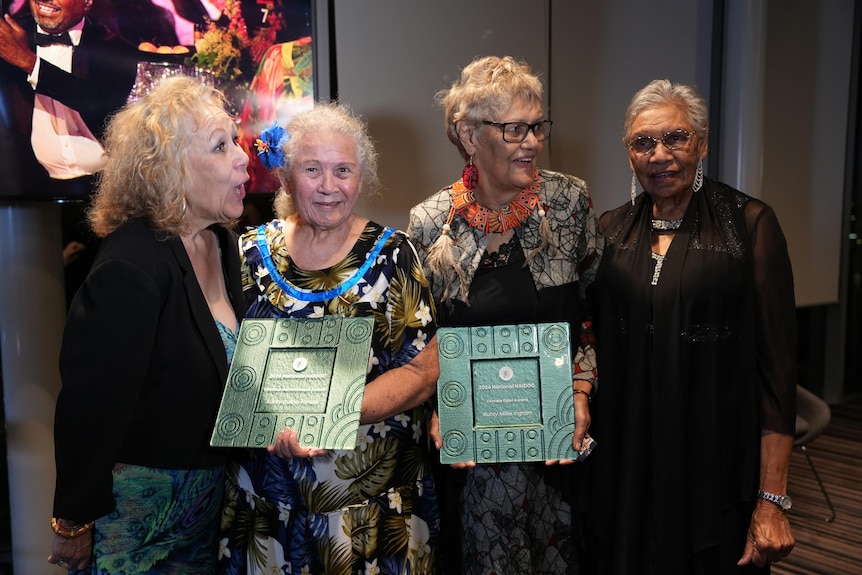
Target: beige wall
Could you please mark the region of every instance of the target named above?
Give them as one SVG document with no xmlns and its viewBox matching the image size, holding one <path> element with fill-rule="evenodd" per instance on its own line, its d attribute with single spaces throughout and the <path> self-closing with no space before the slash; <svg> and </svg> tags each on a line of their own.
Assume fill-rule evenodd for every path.
<svg viewBox="0 0 862 575">
<path fill-rule="evenodd" d="M 463 163 L 455 147 L 447 139 L 443 125 L 443 114 L 434 101 L 434 93 L 451 85 L 462 67 L 477 55 L 508 54 L 527 60 L 542 75 L 548 68 L 547 0 L 530 0 L 530 10 L 525 10 L 523 1 L 510 0 L 428 1 L 373 0 L 335 0 L 337 76 L 339 97 L 367 119 L 381 155 L 381 177 L 385 188 L 381 198 L 367 200 L 361 208 L 366 215 L 384 224 L 405 229 L 410 207 L 460 177 Z"/>
<path fill-rule="evenodd" d="M 658 78 L 697 85 L 702 92 L 708 93 L 708 32 L 711 21 L 708 14 L 701 14 L 701 5 L 712 3 L 687 0 L 662 0 L 647 2 L 625 0 L 555 2 L 552 16 L 551 73 L 550 77 L 551 117 L 555 122 L 550 164 L 556 169 L 577 175 L 587 180 L 598 213 L 617 207 L 629 199 L 631 175 L 625 150 L 621 142 L 623 113 L 632 95 L 651 80 Z"/>
<path fill-rule="evenodd" d="M 841 278 L 842 243 L 847 242 L 846 218 L 843 214 L 845 191 L 845 154 L 849 123 L 848 117 L 854 0 L 771 0 L 767 26 L 763 177 L 763 199 L 775 208 L 784 229 L 793 263 L 798 305 L 830 304 L 838 301 Z"/>
<path fill-rule="evenodd" d="M 722 46 L 712 42 L 712 0 L 601 0 L 408 0 L 333 0 L 335 67 L 339 97 L 367 119 L 381 153 L 381 174 L 386 189 L 382 198 L 365 201 L 359 209 L 384 224 L 405 228 L 409 207 L 459 177 L 463 163 L 442 129 L 442 112 L 434 105 L 433 94 L 449 85 L 462 66 L 479 54 L 509 54 L 527 60 L 547 83 L 548 116 L 555 121 L 553 135 L 546 148 L 542 164 L 586 179 L 598 213 L 621 204 L 628 198 L 631 175 L 620 140 L 622 113 L 631 95 L 651 79 L 662 77 L 695 85 L 708 97 L 713 52 Z M 838 302 L 846 135 L 853 0 L 772 0 L 762 11 L 765 15 L 764 42 L 765 78 L 758 82 L 764 104 L 755 111 L 763 143 L 755 151 L 739 146 L 722 155 L 722 174 L 734 171 L 733 163 L 762 163 L 762 190 L 744 190 L 773 204 L 787 234 L 796 277 L 798 305 Z M 744 15 L 724 25 L 727 41 L 736 47 L 751 30 L 744 14 L 761 0 L 728 0 L 724 3 Z M 743 51 L 737 62 L 725 61 L 725 85 L 734 86 L 734 66 L 746 66 L 750 56 Z M 734 114 L 711 130 L 733 132 Z"/>
</svg>

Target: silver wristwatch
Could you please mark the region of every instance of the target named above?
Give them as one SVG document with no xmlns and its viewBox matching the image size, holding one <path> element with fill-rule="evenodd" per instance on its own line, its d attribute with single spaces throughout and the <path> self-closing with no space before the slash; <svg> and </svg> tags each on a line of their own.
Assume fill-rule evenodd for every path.
<svg viewBox="0 0 862 575">
<path fill-rule="evenodd" d="M 778 506 L 783 511 L 789 511 L 792 507 L 792 499 L 786 495 L 779 495 L 768 492 L 762 490 L 758 490 L 757 495 L 760 498 L 770 502 Z"/>
</svg>

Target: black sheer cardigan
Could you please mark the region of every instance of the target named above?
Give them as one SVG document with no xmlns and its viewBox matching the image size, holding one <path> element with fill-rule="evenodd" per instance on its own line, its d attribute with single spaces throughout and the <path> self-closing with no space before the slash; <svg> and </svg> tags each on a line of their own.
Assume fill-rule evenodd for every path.
<svg viewBox="0 0 862 575">
<path fill-rule="evenodd" d="M 685 566 L 674 562 L 741 535 L 724 532 L 724 513 L 741 502 L 753 502 L 758 486 L 761 429 L 792 435 L 795 424 L 796 348 L 795 308 L 792 275 L 785 239 L 771 207 L 719 182 L 706 180 L 702 189 L 695 193 L 666 256 L 657 285 L 651 285 L 655 265 L 651 256 L 651 198 L 643 193 L 634 206 L 628 204 L 601 216 L 607 246 L 597 278 L 594 322 L 601 389 L 593 405 L 591 433 L 600 444 L 588 462 L 590 490 L 582 503 L 592 530 L 612 553 L 620 573 L 652 563 L 655 573 L 684 573 Z"/>
</svg>

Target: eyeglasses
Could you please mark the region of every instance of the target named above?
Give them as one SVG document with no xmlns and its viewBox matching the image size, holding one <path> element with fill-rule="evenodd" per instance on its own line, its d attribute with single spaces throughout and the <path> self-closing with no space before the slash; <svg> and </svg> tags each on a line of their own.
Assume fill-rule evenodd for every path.
<svg viewBox="0 0 862 575">
<path fill-rule="evenodd" d="M 649 136 L 639 136 L 634 138 L 629 142 L 628 147 L 638 155 L 643 155 L 654 151 L 660 140 L 667 150 L 671 151 L 685 148 L 695 133 L 687 130 L 678 129 L 667 133 L 657 139 Z"/>
<path fill-rule="evenodd" d="M 486 120 L 482 122 L 487 125 L 492 125 L 500 128 L 502 133 L 503 141 L 511 143 L 520 143 L 524 141 L 529 133 L 532 132 L 538 141 L 543 141 L 550 136 L 553 121 L 545 120 L 533 124 L 529 124 L 525 122 L 495 122 Z"/>
</svg>

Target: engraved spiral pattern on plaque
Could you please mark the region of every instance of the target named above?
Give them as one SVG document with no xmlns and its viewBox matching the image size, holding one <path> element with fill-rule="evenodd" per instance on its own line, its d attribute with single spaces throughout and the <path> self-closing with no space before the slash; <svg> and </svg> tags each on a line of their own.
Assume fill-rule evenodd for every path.
<svg viewBox="0 0 862 575">
<path fill-rule="evenodd" d="M 267 331 L 263 324 L 255 323 L 251 323 L 247 328 L 242 331 L 243 342 L 248 345 L 254 345 L 260 343 L 265 338 Z"/>
<path fill-rule="evenodd" d="M 455 457 L 459 456 L 465 452 L 468 446 L 467 439 L 464 433 L 458 430 L 453 430 L 446 433 L 443 439 L 444 446 L 443 449 L 449 457 Z"/>
<path fill-rule="evenodd" d="M 455 333 L 445 333 L 438 341 L 438 345 L 439 353 L 448 359 L 453 359 L 462 356 L 466 347 L 463 339 Z"/>
<path fill-rule="evenodd" d="M 253 387 L 257 379 L 257 373 L 251 366 L 243 366 L 234 372 L 230 380 L 231 389 L 241 392 L 246 391 L 252 387 Z"/>
<path fill-rule="evenodd" d="M 453 408 L 463 405 L 466 400 L 467 394 L 465 386 L 461 383 L 456 381 L 451 381 L 444 384 L 441 389 L 440 400 L 446 406 Z"/>
<path fill-rule="evenodd" d="M 345 337 L 349 343 L 356 344 L 367 341 L 371 336 L 372 327 L 370 323 L 362 321 L 352 321 L 347 327 L 345 331 Z"/>
<path fill-rule="evenodd" d="M 551 351 L 558 352 L 564 350 L 568 342 L 565 331 L 562 327 L 555 325 L 546 328 L 542 335 L 542 340 L 545 348 Z"/>
<path fill-rule="evenodd" d="M 230 413 L 219 419 L 217 426 L 218 426 L 218 435 L 225 439 L 231 439 L 237 436 L 243 429 L 244 423 L 243 417 L 236 413 Z"/>
</svg>

